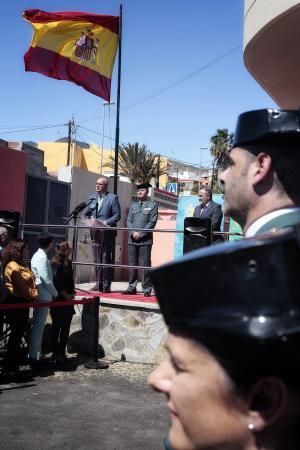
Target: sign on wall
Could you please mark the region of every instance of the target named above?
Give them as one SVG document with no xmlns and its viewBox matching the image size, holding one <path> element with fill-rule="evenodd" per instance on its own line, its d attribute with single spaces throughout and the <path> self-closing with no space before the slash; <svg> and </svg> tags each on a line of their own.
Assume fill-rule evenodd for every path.
<svg viewBox="0 0 300 450">
<path fill-rule="evenodd" d="M 167 183 L 166 188 L 167 192 L 172 193 L 177 195 L 178 187 L 178 183 L 176 182 L 172 182 L 174 183 Z"/>
</svg>

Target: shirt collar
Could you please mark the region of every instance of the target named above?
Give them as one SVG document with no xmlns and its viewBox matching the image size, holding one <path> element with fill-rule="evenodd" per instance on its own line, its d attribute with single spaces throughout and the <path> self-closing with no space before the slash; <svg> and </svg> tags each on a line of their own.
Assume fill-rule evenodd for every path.
<svg viewBox="0 0 300 450">
<path fill-rule="evenodd" d="M 210 201 L 207 202 L 207 203 L 203 205 L 201 202 L 201 208 L 206 208 L 210 203 Z"/>
<path fill-rule="evenodd" d="M 288 208 L 283 208 L 266 214 L 255 221 L 250 225 L 245 234 L 245 237 L 251 237 L 255 236 L 259 229 L 268 222 L 275 218 L 290 212 L 300 211 L 300 208 L 295 207 L 292 207 Z"/>
</svg>

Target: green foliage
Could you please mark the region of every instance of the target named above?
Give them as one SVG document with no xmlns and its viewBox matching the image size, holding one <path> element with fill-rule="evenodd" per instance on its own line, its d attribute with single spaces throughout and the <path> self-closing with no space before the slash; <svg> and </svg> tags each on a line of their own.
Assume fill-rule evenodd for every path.
<svg viewBox="0 0 300 450">
<path fill-rule="evenodd" d="M 218 172 L 220 167 L 225 163 L 228 153 L 232 147 L 233 140 L 234 134 L 228 132 L 228 129 L 217 129 L 217 133 L 211 137 L 210 141 L 211 143 L 210 152 L 213 158 L 213 168 L 211 185 L 211 189 L 217 194 L 216 190 L 222 191 L 222 189 L 218 182 Z"/>
<path fill-rule="evenodd" d="M 149 183 L 154 176 L 157 180 L 162 175 L 167 174 L 167 167 L 162 166 L 159 155 L 151 153 L 144 144 L 140 146 L 137 142 L 133 144 L 130 143 L 121 145 L 119 148 L 119 155 L 118 166 L 120 174 L 128 177 L 131 182 L 138 184 L 145 183 Z M 114 161 L 113 155 L 110 160 Z"/>
</svg>

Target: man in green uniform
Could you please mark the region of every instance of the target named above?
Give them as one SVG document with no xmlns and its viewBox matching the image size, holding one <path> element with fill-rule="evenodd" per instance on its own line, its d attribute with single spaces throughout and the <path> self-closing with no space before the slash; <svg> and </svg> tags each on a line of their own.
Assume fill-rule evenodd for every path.
<svg viewBox="0 0 300 450">
<path fill-rule="evenodd" d="M 231 217 L 241 225 L 247 238 L 269 230 L 290 226 L 300 221 L 300 110 L 286 110 L 264 109 L 244 113 L 239 116 L 235 133 L 233 147 L 228 156 L 227 163 L 220 173 L 220 181 L 224 189 L 224 214 Z"/>
<path fill-rule="evenodd" d="M 138 201 L 131 204 L 127 219 L 127 227 L 134 230 L 129 234 L 128 245 L 129 265 L 134 266 L 138 266 L 151 267 L 151 253 L 153 241 L 153 233 L 145 231 L 135 231 L 134 228 L 147 229 L 153 229 L 156 224 L 158 216 L 158 207 L 157 203 L 148 199 L 148 190 L 150 186 L 148 183 L 137 185 L 137 191 Z M 136 288 L 138 280 L 138 273 L 137 269 L 130 269 L 129 284 L 127 290 L 122 293 L 126 295 L 136 294 Z M 149 270 L 143 271 L 142 286 L 143 292 L 146 297 L 150 296 L 152 287 L 149 275 Z"/>
</svg>

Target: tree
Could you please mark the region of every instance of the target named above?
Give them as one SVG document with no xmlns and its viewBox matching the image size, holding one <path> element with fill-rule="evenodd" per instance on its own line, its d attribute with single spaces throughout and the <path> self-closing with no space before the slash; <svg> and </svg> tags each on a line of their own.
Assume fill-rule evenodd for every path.
<svg viewBox="0 0 300 450">
<path fill-rule="evenodd" d="M 120 174 L 128 177 L 130 181 L 137 184 L 149 183 L 154 176 L 158 180 L 160 176 L 167 173 L 167 167 L 161 164 L 160 155 L 152 153 L 148 150 L 146 145 L 140 146 L 137 142 L 133 144 L 130 143 L 121 145 L 119 148 L 119 165 L 118 169 Z M 114 161 L 113 155 L 110 160 Z"/>
<path fill-rule="evenodd" d="M 232 147 L 234 134 L 228 132 L 228 129 L 217 129 L 217 133 L 213 136 L 212 136 L 210 140 L 211 144 L 210 148 L 210 152 L 213 158 L 212 176 L 211 185 L 211 189 L 215 192 L 222 191 L 219 185 L 218 180 L 218 173 L 219 169 L 225 162 L 229 151 Z"/>
</svg>

